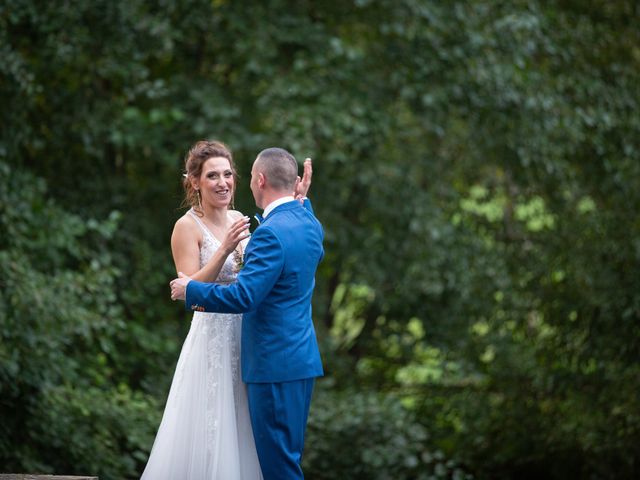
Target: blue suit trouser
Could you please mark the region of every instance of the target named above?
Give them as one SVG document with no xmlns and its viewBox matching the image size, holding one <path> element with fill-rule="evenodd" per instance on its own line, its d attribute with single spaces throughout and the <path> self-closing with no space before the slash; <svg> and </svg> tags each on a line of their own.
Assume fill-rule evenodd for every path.
<svg viewBox="0 0 640 480">
<path fill-rule="evenodd" d="M 247 387 L 250 415 L 257 452 L 264 480 L 291 480 L 304 478 L 301 466 L 305 432 L 315 378 L 309 378 L 290 382 L 272 383 L 248 383 Z"/>
</svg>

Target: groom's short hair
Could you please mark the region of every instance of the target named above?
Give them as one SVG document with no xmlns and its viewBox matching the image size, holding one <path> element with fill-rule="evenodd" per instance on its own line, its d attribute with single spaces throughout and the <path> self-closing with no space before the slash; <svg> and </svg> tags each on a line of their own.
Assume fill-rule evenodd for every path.
<svg viewBox="0 0 640 480">
<path fill-rule="evenodd" d="M 273 189 L 281 191 L 292 191 L 294 190 L 298 172 L 298 166 L 294 156 L 284 149 L 275 147 L 265 149 L 259 153 L 256 161 L 260 170 L 265 175 L 267 182 Z"/>
</svg>

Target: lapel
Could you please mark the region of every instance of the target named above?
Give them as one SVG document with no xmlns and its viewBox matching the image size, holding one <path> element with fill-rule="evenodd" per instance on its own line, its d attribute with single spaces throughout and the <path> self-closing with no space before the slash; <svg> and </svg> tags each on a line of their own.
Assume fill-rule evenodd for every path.
<svg viewBox="0 0 640 480">
<path fill-rule="evenodd" d="M 270 212 L 268 216 L 261 221 L 254 230 L 254 232 L 258 230 L 261 226 L 271 221 L 274 216 L 281 212 L 291 210 L 297 207 L 297 206 L 302 207 L 296 199 L 278 206 Z M 251 246 L 253 238 L 250 238 L 245 254 L 252 250 Z M 255 214 L 253 217 L 257 219 L 263 217 L 259 214 Z"/>
</svg>

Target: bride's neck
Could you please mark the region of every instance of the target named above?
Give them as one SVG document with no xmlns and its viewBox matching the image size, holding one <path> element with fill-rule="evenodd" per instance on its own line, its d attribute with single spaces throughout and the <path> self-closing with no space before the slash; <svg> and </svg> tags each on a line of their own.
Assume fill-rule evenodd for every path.
<svg viewBox="0 0 640 480">
<path fill-rule="evenodd" d="M 216 225 L 226 225 L 228 209 L 225 207 L 213 207 L 205 204 L 202 209 L 205 218 L 212 223 Z"/>
</svg>

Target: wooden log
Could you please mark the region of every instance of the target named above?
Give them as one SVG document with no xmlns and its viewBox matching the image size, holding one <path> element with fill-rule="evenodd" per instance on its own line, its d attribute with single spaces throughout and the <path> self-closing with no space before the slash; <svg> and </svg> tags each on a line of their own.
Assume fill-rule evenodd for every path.
<svg viewBox="0 0 640 480">
<path fill-rule="evenodd" d="M 98 480 L 98 477 L 92 476 L 70 476 L 48 475 L 19 474 L 0 474 L 0 480 Z"/>
</svg>

